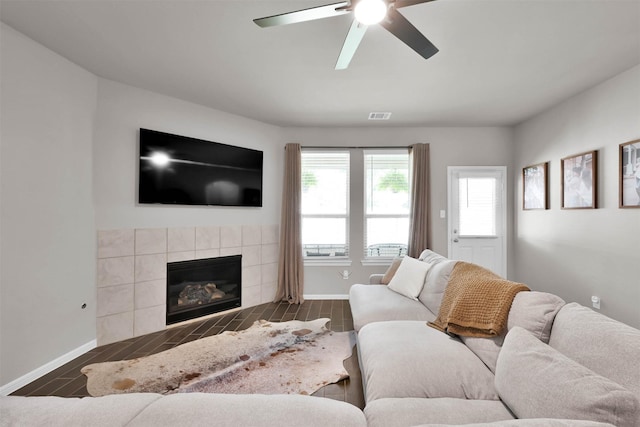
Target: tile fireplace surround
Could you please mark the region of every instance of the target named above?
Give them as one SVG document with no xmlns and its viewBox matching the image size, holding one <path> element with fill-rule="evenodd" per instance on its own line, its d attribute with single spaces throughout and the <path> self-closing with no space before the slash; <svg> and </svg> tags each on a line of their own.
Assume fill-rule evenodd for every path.
<svg viewBox="0 0 640 427">
<path fill-rule="evenodd" d="M 98 230 L 97 290 L 97 344 L 101 345 L 165 329 L 166 293 L 166 263 L 172 262 L 232 255 L 242 255 L 242 309 L 272 301 L 276 291 L 279 231 L 277 225 L 248 225 L 242 226 L 199 227 Z"/>
</svg>

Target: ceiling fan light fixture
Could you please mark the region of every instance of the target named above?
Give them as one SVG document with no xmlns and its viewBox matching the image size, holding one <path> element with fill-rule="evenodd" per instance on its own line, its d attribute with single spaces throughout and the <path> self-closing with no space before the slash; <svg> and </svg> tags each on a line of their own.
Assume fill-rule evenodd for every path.
<svg viewBox="0 0 640 427">
<path fill-rule="evenodd" d="M 357 21 L 364 25 L 371 25 L 376 24 L 382 21 L 386 15 L 387 11 L 387 4 L 382 0 L 360 0 L 355 7 L 354 10 L 355 17 Z"/>
</svg>

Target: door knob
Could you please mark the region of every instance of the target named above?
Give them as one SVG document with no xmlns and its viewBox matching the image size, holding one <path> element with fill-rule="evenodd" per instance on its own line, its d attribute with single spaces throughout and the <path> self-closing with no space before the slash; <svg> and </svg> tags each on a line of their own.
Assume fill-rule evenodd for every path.
<svg viewBox="0 0 640 427">
<path fill-rule="evenodd" d="M 453 242 L 457 243 L 459 241 L 456 237 L 454 240 L 453 238 Z"/>
</svg>

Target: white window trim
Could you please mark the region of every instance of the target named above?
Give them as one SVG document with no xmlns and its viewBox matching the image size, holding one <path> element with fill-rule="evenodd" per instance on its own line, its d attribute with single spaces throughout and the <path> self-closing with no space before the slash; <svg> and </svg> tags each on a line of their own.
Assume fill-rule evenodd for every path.
<svg viewBox="0 0 640 427">
<path fill-rule="evenodd" d="M 312 266 L 333 267 L 348 267 L 352 266 L 352 260 L 347 257 L 326 257 L 322 259 L 313 259 L 313 257 L 304 257 L 303 262 L 304 266 Z"/>
<path fill-rule="evenodd" d="M 308 150 L 303 147 L 302 151 L 313 152 L 340 153 L 345 152 L 349 154 L 349 172 L 347 178 L 346 199 L 347 197 L 346 209 L 346 213 L 342 214 L 301 214 L 301 220 L 304 218 L 345 218 L 345 227 L 346 239 L 345 246 L 348 255 L 342 256 L 316 257 L 308 256 L 303 251 L 303 266 L 351 266 L 351 250 L 350 238 L 351 215 L 350 202 L 351 194 L 350 165 L 352 154 L 350 150 L 346 149 L 312 149 Z"/>
<path fill-rule="evenodd" d="M 395 258 L 396 257 L 372 257 L 370 258 L 366 258 L 361 260 L 360 262 L 362 266 L 388 266 L 392 263 Z"/>
<path fill-rule="evenodd" d="M 352 204 L 352 200 L 351 195 L 354 190 L 358 190 L 364 195 L 364 186 L 359 189 L 354 189 L 352 180 L 349 178 L 349 184 L 347 188 L 347 193 L 348 201 L 346 214 L 321 214 L 303 215 L 308 218 L 314 217 L 321 218 L 346 218 L 346 224 L 347 250 L 348 255 L 344 256 L 318 257 L 308 257 L 303 252 L 303 265 L 311 267 L 348 267 L 352 266 L 353 262 L 359 258 L 361 266 L 389 266 L 396 257 L 390 256 L 371 257 L 367 256 L 366 237 L 366 230 L 362 230 L 363 241 L 356 245 L 356 242 L 351 240 L 352 214 L 351 210 Z M 329 152 L 346 151 L 350 153 L 351 162 L 353 162 L 353 156 L 358 150 L 363 162 L 365 153 L 394 154 L 408 149 L 407 147 L 399 146 L 397 147 L 386 147 L 381 149 L 374 147 L 326 147 L 318 147 L 308 148 L 302 147 L 303 150 L 314 151 L 325 151 Z M 366 214 L 366 206 L 363 205 L 360 219 L 362 227 L 366 227 L 367 218 L 410 218 L 409 214 L 404 215 L 384 214 Z M 351 166 L 349 174 L 353 173 Z"/>
<path fill-rule="evenodd" d="M 367 214 L 366 199 L 366 195 L 363 198 L 363 214 L 362 218 L 363 234 L 363 241 L 360 251 L 362 255 L 361 265 L 368 266 L 388 265 L 397 257 L 393 256 L 368 256 L 367 237 L 366 229 L 367 225 L 367 220 L 371 218 L 406 218 L 410 221 L 410 214 Z M 372 147 L 363 150 L 362 155 L 363 163 L 364 161 L 364 157 L 368 154 L 390 154 L 394 155 L 408 149 L 405 147 L 378 149 Z M 409 158 L 409 196 L 410 198 L 412 193 L 411 186 L 411 162 Z M 366 191 L 366 184 L 363 180 L 363 184 L 362 193 Z M 407 240 L 407 250 L 408 248 L 408 242 Z"/>
</svg>

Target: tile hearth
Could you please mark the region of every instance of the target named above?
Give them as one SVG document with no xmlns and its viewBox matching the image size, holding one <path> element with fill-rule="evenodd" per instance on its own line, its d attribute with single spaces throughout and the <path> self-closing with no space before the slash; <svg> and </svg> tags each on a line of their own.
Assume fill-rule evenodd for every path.
<svg viewBox="0 0 640 427">
<path fill-rule="evenodd" d="M 276 288 L 279 233 L 277 225 L 247 225 L 245 226 L 195 227 L 104 230 L 98 231 L 97 290 L 97 336 L 98 346 L 158 331 L 165 329 L 166 291 L 167 262 L 182 261 L 232 255 L 242 255 L 242 309 L 272 301 Z"/>
</svg>

